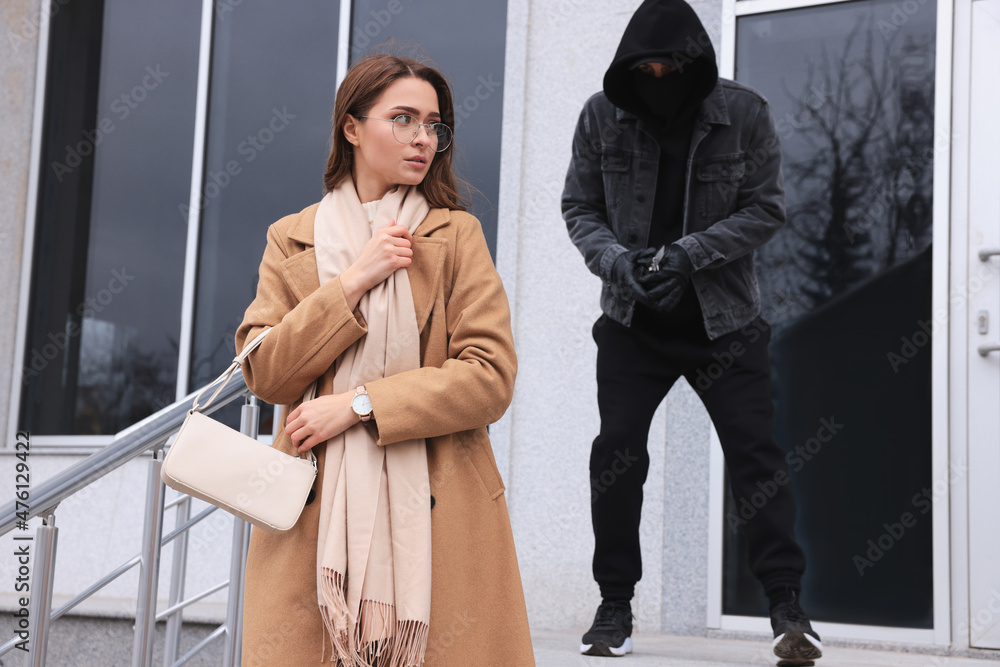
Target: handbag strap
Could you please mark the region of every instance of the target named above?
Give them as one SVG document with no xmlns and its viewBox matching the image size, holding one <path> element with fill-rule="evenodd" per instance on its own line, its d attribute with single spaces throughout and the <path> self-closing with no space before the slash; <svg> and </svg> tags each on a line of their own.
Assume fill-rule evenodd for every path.
<svg viewBox="0 0 1000 667">
<path fill-rule="evenodd" d="M 261 343 L 265 337 L 272 329 L 269 327 L 256 336 L 250 343 L 245 346 L 240 354 L 236 356 L 231 364 L 220 376 L 204 387 L 194 400 L 191 410 L 198 411 L 207 408 L 218 396 L 222 390 L 232 378 L 236 371 L 246 359 Z M 222 382 L 204 405 L 199 406 L 199 401 L 206 391 L 220 382 Z"/>
<path fill-rule="evenodd" d="M 220 376 L 204 387 L 196 397 L 191 408 L 191 412 L 199 411 L 208 407 L 215 399 L 232 378 L 236 371 L 246 359 L 261 343 L 267 334 L 271 331 L 269 327 L 256 336 L 234 359 L 230 366 Z M 318 379 L 309 385 L 302 401 L 308 401 L 316 398 L 318 390 Z M 221 381 L 221 383 L 205 404 L 200 406 L 198 402 L 204 393 Z M 312 448 L 305 453 L 305 457 L 316 467 L 319 465 Z"/>
</svg>

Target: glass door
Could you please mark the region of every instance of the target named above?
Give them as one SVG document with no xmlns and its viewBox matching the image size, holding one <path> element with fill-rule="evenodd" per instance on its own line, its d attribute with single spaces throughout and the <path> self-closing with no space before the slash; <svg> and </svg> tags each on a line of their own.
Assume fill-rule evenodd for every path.
<svg viewBox="0 0 1000 667">
<path fill-rule="evenodd" d="M 995 111 L 1000 103 L 1000 0 L 973 0 L 972 6 L 971 73 L 970 90 L 968 256 L 968 361 L 969 521 L 970 582 L 969 593 L 969 642 L 974 647 L 1000 649 L 1000 522 L 996 519 L 1000 504 L 1000 348 L 1000 226 L 1000 194 L 996 156 L 1000 148 L 1000 129 L 997 125 Z"/>
</svg>

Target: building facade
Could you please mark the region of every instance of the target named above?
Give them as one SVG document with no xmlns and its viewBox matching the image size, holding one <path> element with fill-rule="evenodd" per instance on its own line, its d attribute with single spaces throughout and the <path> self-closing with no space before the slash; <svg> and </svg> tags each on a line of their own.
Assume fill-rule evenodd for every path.
<svg viewBox="0 0 1000 667">
<path fill-rule="evenodd" d="M 383 44 L 434 59 L 454 82 L 459 172 L 475 187 L 472 210 L 480 218 L 511 301 L 520 367 L 514 403 L 491 433 L 507 492 L 531 623 L 536 629 L 585 629 L 599 598 L 591 573 L 589 446 L 598 429 L 592 331 L 600 286 L 568 239 L 559 204 L 577 114 L 600 83 L 637 1 L 521 0 L 472 3 L 402 0 L 278 3 L 255 0 L 52 2 L 16 0 L 0 7 L 3 130 L 2 230 L 13 259 L 4 263 L 0 341 L 0 470 L 13 490 L 15 432 L 31 433 L 34 485 L 87 455 L 129 426 L 212 379 L 233 357 L 233 334 L 252 295 L 267 225 L 320 199 L 335 88 L 350 62 Z M 999 92 L 1000 0 L 695 0 L 725 76 L 754 86 L 769 98 L 782 144 L 789 222 L 755 257 L 766 318 L 772 324 L 777 440 L 784 450 L 799 508 L 797 529 L 809 560 L 804 599 L 824 638 L 1000 650 L 1000 530 L 993 514 L 1000 495 L 1000 354 L 990 349 L 1000 337 L 1000 200 L 999 133 L 989 116 Z M 639 631 L 687 634 L 769 632 L 765 599 L 746 568 L 739 525 L 767 500 L 768 488 L 739 506 L 727 496 L 721 450 L 695 391 L 681 381 L 654 418 L 642 526 L 644 573 L 634 605 Z M 146 464 L 132 462 L 61 507 L 56 598 L 70 596 L 136 552 Z M 208 565 L 190 574 L 192 590 L 224 578 L 230 519 L 216 515 L 193 538 Z M 134 613 L 134 582 L 125 578 L 79 609 L 82 614 L 124 616 Z M 219 618 L 225 597 L 216 593 L 191 610 L 194 618 Z M 14 562 L 3 561 L 0 576 L 13 581 Z M 745 169 L 753 169 L 754 155 L 738 155 Z M 0 604 L 13 609 L 14 595 L 2 593 Z M 274 429 L 265 410 L 261 432 Z"/>
</svg>

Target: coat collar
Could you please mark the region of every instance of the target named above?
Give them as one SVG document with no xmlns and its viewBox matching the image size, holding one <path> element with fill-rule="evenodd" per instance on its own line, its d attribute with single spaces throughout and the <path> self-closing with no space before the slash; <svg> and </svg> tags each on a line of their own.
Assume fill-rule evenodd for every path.
<svg viewBox="0 0 1000 667">
<path fill-rule="evenodd" d="M 447 242 L 442 238 L 430 237 L 431 233 L 450 224 L 450 210 L 441 208 L 431 210 L 414 232 L 414 261 L 407 270 L 410 283 L 418 329 L 422 330 L 428 319 L 437 294 L 440 290 Z M 282 262 L 282 274 L 299 301 L 320 287 L 314 245 L 314 224 L 318 203 L 303 210 L 296 220 L 290 225 L 286 233 L 288 238 L 305 246 L 304 251 L 290 256 Z"/>
<path fill-rule="evenodd" d="M 320 203 L 316 203 L 303 210 L 287 231 L 288 238 L 308 247 L 314 246 L 314 234 L 315 216 Z M 427 216 L 420 224 L 414 234 L 415 238 L 428 236 L 434 231 L 450 223 L 450 211 L 445 208 L 436 208 L 430 210 Z"/>
<path fill-rule="evenodd" d="M 697 121 L 711 124 L 724 125 L 730 125 L 731 123 L 724 91 L 721 83 L 717 82 L 715 86 L 702 102 L 697 115 Z M 615 107 L 617 120 L 640 121 L 639 117 L 631 113 Z"/>
</svg>

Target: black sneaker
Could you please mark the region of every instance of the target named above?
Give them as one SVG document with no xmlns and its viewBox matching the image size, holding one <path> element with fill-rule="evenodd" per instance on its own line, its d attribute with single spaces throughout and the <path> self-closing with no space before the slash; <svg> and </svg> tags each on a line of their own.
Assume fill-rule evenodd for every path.
<svg viewBox="0 0 1000 667">
<path fill-rule="evenodd" d="M 631 638 L 633 618 L 629 601 L 616 601 L 602 602 L 598 609 L 592 627 L 583 635 L 580 651 L 583 655 L 614 657 L 620 657 L 632 652 L 632 642 Z"/>
<path fill-rule="evenodd" d="M 774 639 L 772 645 L 773 652 L 778 659 L 777 665 L 781 667 L 804 666 L 815 665 L 814 661 L 822 656 L 822 644 L 819 636 L 811 627 L 810 620 L 798 602 L 798 593 L 794 590 L 789 590 L 786 600 L 775 605 L 770 613 L 771 624 L 774 632 Z"/>
</svg>

